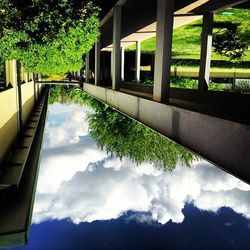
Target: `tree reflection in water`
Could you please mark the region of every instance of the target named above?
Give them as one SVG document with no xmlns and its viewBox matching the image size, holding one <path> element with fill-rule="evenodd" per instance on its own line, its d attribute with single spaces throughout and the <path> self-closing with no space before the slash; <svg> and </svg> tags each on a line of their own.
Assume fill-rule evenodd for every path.
<svg viewBox="0 0 250 250">
<path fill-rule="evenodd" d="M 137 164 L 147 161 L 170 171 L 176 167 L 178 161 L 183 162 L 185 166 L 190 166 L 191 162 L 197 159 L 195 155 L 186 149 L 147 127 L 132 119 L 116 111 L 109 106 L 100 102 L 83 92 L 79 89 L 70 87 L 55 86 L 51 89 L 49 102 L 52 104 L 56 102 L 63 103 L 78 103 L 88 106 L 93 112 L 88 113 L 88 118 L 90 133 L 93 138 L 101 149 L 105 149 L 108 153 L 121 159 L 127 157 Z"/>
</svg>

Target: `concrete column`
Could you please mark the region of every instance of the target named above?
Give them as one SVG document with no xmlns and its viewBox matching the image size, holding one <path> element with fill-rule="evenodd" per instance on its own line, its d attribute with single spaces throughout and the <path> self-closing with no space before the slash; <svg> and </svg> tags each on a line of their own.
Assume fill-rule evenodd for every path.
<svg viewBox="0 0 250 250">
<path fill-rule="evenodd" d="M 154 78 L 154 82 L 153 99 L 158 102 L 162 102 L 166 103 L 169 99 L 170 79 L 171 68 L 172 40 L 173 28 L 174 6 L 174 0 L 157 0 L 157 18 L 156 41 L 155 63 Z"/>
<path fill-rule="evenodd" d="M 36 86 L 36 82 L 33 82 L 34 88 L 34 102 L 36 105 L 37 101 L 37 93 Z"/>
<path fill-rule="evenodd" d="M 77 70 L 76 72 L 76 80 L 78 80 L 79 82 L 80 74 L 79 72 L 81 71 Z"/>
<path fill-rule="evenodd" d="M 85 82 L 88 83 L 89 83 L 90 75 L 90 63 L 89 52 L 86 53 L 85 62 Z"/>
<path fill-rule="evenodd" d="M 213 13 L 208 13 L 203 15 L 203 23 L 202 30 L 201 45 L 200 62 L 199 75 L 199 79 L 198 88 L 201 92 L 208 89 L 209 84 L 210 68 L 211 60 L 212 44 L 212 40 L 213 20 Z"/>
<path fill-rule="evenodd" d="M 112 61 L 112 88 L 115 90 L 119 90 L 120 86 L 121 78 L 121 8 L 120 6 L 116 6 L 113 11 L 113 47 L 112 52 L 113 50 Z"/>
<path fill-rule="evenodd" d="M 18 62 L 18 71 L 20 67 L 20 72 L 19 70 L 20 74 L 20 78 L 21 82 L 22 83 L 26 81 L 25 77 L 25 73 L 24 68 L 22 64 Z"/>
<path fill-rule="evenodd" d="M 11 85 L 15 91 L 15 100 L 13 100 L 11 101 L 15 102 L 16 107 L 17 121 L 17 132 L 21 132 L 20 131 L 22 127 L 22 98 L 21 91 L 20 66 L 15 59 L 10 61 L 6 61 L 5 64 L 6 73 L 5 71 L 6 80 L 6 88 L 10 83 Z"/>
<path fill-rule="evenodd" d="M 23 120 L 22 103 L 22 83 L 21 74 L 23 73 L 22 70 L 23 67 L 22 67 L 21 63 L 14 60 L 13 61 L 13 78 L 14 78 L 16 82 L 15 81 L 14 85 L 17 86 L 17 108 L 18 112 L 17 112 L 19 124 L 19 131 L 22 131 L 23 127 Z"/>
<path fill-rule="evenodd" d="M 83 72 L 84 74 L 83 69 L 81 69 L 80 72 L 80 76 L 79 80 L 82 84 L 83 80 Z"/>
<path fill-rule="evenodd" d="M 111 75 L 111 79 L 113 79 L 113 50 L 111 50 L 110 55 L 110 64 L 111 62 L 110 66 L 111 65 L 110 69 L 111 73 L 110 71 Z"/>
<path fill-rule="evenodd" d="M 11 79 L 10 74 L 10 61 L 5 61 L 5 68 L 4 66 L 5 70 L 5 83 L 6 89 L 9 85 L 10 84 L 12 85 L 11 81 L 10 77 Z"/>
<path fill-rule="evenodd" d="M 25 79 L 24 78 L 25 83 L 28 83 L 29 81 L 29 76 L 28 72 L 25 71 L 24 75 Z"/>
<path fill-rule="evenodd" d="M 17 68 L 17 61 L 15 60 L 11 60 L 13 61 L 8 61 L 9 66 L 8 71 L 9 71 L 8 73 L 9 77 L 9 81 L 15 89 L 16 88 L 17 88 L 18 81 L 18 77 L 17 73 L 18 75 Z"/>
<path fill-rule="evenodd" d="M 96 86 L 100 85 L 100 77 L 101 73 L 100 66 L 101 65 L 100 62 L 101 53 L 100 48 L 100 41 L 99 41 L 95 43 L 95 85 L 98 85 Z"/>
<path fill-rule="evenodd" d="M 36 84 L 35 77 L 35 73 L 32 73 L 32 76 L 34 88 L 34 102 L 36 105 L 37 101 L 37 95 Z"/>
<path fill-rule="evenodd" d="M 37 94 L 40 99 L 40 87 L 41 85 L 37 83 Z"/>
<path fill-rule="evenodd" d="M 136 83 L 139 83 L 140 81 L 140 72 L 141 56 L 141 43 L 140 41 L 136 41 L 136 55 L 135 59 L 136 57 L 135 66 L 135 77 Z"/>
<path fill-rule="evenodd" d="M 121 81 L 124 82 L 124 76 L 125 62 L 125 48 L 123 47 L 121 47 Z"/>
</svg>

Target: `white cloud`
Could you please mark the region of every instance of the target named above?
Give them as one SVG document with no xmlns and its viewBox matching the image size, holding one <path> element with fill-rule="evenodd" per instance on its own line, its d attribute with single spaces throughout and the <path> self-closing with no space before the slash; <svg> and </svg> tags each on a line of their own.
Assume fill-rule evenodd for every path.
<svg viewBox="0 0 250 250">
<path fill-rule="evenodd" d="M 45 129 L 45 135 L 44 148 L 51 148 L 70 144 L 79 142 L 79 136 L 84 136 L 88 134 L 88 124 L 86 120 L 87 112 L 88 114 L 88 109 L 80 105 L 76 104 L 70 104 L 66 106 L 61 104 L 56 103 L 50 106 L 48 112 L 48 117 Z"/>
<path fill-rule="evenodd" d="M 182 210 L 186 202 L 193 202 L 199 209 L 212 211 L 216 212 L 221 207 L 228 207 L 250 219 L 250 188 L 246 185 L 242 185 L 239 180 L 204 162 L 193 165 L 190 169 L 179 165 L 173 172 L 169 173 L 155 169 L 149 164 L 137 166 L 127 159 L 122 162 L 116 159 L 110 158 L 106 158 L 81 171 L 75 172 L 74 176 L 70 179 L 66 178 L 55 192 L 50 192 L 47 187 L 47 201 L 45 193 L 38 192 L 34 211 L 33 220 L 36 223 L 49 219 L 59 219 L 70 218 L 74 223 L 85 222 L 91 222 L 97 220 L 105 220 L 117 218 L 125 212 L 130 210 L 139 212 L 150 213 L 153 220 L 163 224 L 171 220 L 176 223 L 180 223 L 185 219 Z M 211 171 L 209 176 L 204 175 L 207 171 Z M 215 185 L 210 185 L 211 181 Z M 214 179 L 215 176 L 219 177 Z"/>
<path fill-rule="evenodd" d="M 83 140 L 78 142 L 78 143 L 60 147 L 43 150 L 42 155 L 42 159 L 40 168 L 39 179 L 37 188 L 37 192 L 45 193 L 46 192 L 56 192 L 59 187 L 63 181 L 68 181 L 73 177 L 76 172 L 86 170 L 90 162 L 101 160 L 107 156 L 106 153 L 98 149 L 91 137 L 87 136 Z"/>
<path fill-rule="evenodd" d="M 165 172 L 148 163 L 142 164 L 138 166 L 127 159 L 120 160 L 109 156 L 104 152 L 97 148 L 96 144 L 88 134 L 88 125 L 84 118 L 88 110 L 84 110 L 79 106 L 69 106 L 73 121 L 68 116 L 67 124 L 58 122 L 63 117 L 67 116 L 59 105 L 52 107 L 45 135 L 46 144 L 43 153 L 32 222 L 37 223 L 50 219 L 62 219 L 69 218 L 75 223 L 114 219 L 129 211 L 143 212 L 136 216 L 140 221 L 153 220 L 163 224 L 171 220 L 176 223 L 180 223 L 184 220 L 183 209 L 187 202 L 192 203 L 201 210 L 217 212 L 222 207 L 228 207 L 250 219 L 250 186 L 204 161 L 192 164 L 191 168 L 183 167 L 180 162 L 173 172 Z M 59 119 L 53 116 L 53 112 L 60 114 Z M 63 136 L 52 136 L 59 131 Z M 83 136 L 80 141 L 79 136 Z"/>
</svg>

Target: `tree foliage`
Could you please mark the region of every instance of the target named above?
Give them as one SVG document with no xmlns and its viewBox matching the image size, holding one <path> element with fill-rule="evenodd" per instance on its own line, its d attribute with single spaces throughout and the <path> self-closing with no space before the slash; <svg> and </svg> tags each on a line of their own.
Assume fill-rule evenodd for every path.
<svg viewBox="0 0 250 250">
<path fill-rule="evenodd" d="M 94 112 L 89 113 L 88 118 L 90 134 L 100 148 L 104 149 L 110 154 L 120 158 L 127 157 L 138 164 L 139 164 L 145 161 L 150 162 L 169 170 L 173 170 L 179 160 L 185 163 L 188 167 L 192 161 L 196 159 L 196 156 L 189 151 L 148 128 L 138 122 L 127 117 L 116 111 L 109 106 L 102 103 L 89 96 L 80 90 L 69 88 L 69 89 L 58 87 L 53 88 L 50 94 L 50 98 L 53 97 L 53 102 L 56 100 L 60 102 L 72 102 L 84 104 L 91 108 Z"/>
<path fill-rule="evenodd" d="M 215 50 L 215 52 L 230 59 L 230 61 L 235 62 L 239 61 L 244 56 L 245 56 L 248 49 L 248 47 L 247 43 L 243 41 L 240 37 L 239 33 L 237 31 L 237 25 L 229 22 L 225 23 L 222 24 L 227 27 L 223 28 L 222 28 L 213 35 L 213 46 Z M 217 27 L 218 25 L 220 23 L 217 23 Z"/>
<path fill-rule="evenodd" d="M 177 144 L 171 141 L 141 124 L 121 114 L 110 107 L 104 105 L 102 111 L 101 109 L 93 113 L 89 114 L 88 119 L 90 132 L 92 137 L 97 143 L 99 147 L 106 150 L 110 154 L 120 158 L 127 157 L 136 163 L 139 164 L 146 161 L 147 162 L 153 163 L 168 170 L 173 170 L 179 160 L 183 161 L 188 167 L 195 158 L 193 154 Z"/>
<path fill-rule="evenodd" d="M 86 106 L 93 110 L 98 110 L 103 108 L 103 104 L 100 102 L 91 97 L 78 88 L 77 87 L 67 86 L 54 85 L 50 90 L 49 100 L 49 104 L 59 103 L 63 104 L 74 103 L 81 104 Z"/>
<path fill-rule="evenodd" d="M 82 66 L 82 56 L 85 52 L 89 51 L 92 45 L 99 36 L 99 28 L 98 9 L 93 3 L 88 0 L 2 0 L 0 3 L 0 53 L 3 59 L 16 59 L 22 62 L 26 70 L 43 74 L 61 74 L 66 72 L 80 69 Z"/>
</svg>

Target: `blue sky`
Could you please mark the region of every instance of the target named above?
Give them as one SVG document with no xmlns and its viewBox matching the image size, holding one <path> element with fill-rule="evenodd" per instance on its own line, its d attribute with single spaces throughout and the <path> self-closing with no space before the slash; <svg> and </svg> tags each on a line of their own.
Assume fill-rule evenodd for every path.
<svg viewBox="0 0 250 250">
<path fill-rule="evenodd" d="M 37 225 L 33 225 L 28 246 L 20 249 L 121 249 L 189 249 L 196 246 L 200 249 L 210 249 L 216 247 L 219 249 L 248 249 L 249 237 L 249 221 L 228 208 L 223 208 L 217 213 L 205 212 L 200 211 L 192 205 L 186 205 L 184 209 L 185 219 L 181 224 L 177 224 L 170 221 L 164 225 L 154 222 L 148 223 L 141 223 L 129 217 L 136 216 L 136 213 L 129 212 L 115 220 L 101 221 L 97 221 L 90 223 L 81 223 L 76 225 L 69 220 L 55 221 L 47 221 Z M 227 223 L 230 220 L 232 224 Z"/>
<path fill-rule="evenodd" d="M 192 247 L 219 247 L 219 249 L 248 249 L 250 230 L 250 186 L 244 183 L 204 161 L 194 162 L 189 169 L 179 161 L 174 171 L 166 172 L 154 165 L 146 162 L 138 166 L 125 157 L 122 161 L 99 149 L 89 134 L 86 116 L 89 110 L 82 106 L 74 104 L 63 105 L 55 104 L 50 107 L 45 131 L 40 170 L 33 216 L 29 245 L 22 249 L 148 249 L 171 249 L 175 248 L 188 249 Z"/>
</svg>

